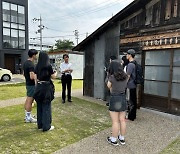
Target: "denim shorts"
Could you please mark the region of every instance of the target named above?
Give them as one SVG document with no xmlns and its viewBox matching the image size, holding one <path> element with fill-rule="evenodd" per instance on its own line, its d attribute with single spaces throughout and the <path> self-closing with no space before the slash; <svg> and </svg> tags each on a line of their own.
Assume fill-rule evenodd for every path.
<svg viewBox="0 0 180 154">
<path fill-rule="evenodd" d="M 29 97 L 33 97 L 34 96 L 35 86 L 36 85 L 31 86 L 27 86 L 26 84 L 27 96 Z"/>
<path fill-rule="evenodd" d="M 109 111 L 118 112 L 122 112 L 127 110 L 127 108 L 126 95 L 124 94 L 120 94 L 118 95 L 112 95 L 110 96 L 109 105 Z"/>
</svg>

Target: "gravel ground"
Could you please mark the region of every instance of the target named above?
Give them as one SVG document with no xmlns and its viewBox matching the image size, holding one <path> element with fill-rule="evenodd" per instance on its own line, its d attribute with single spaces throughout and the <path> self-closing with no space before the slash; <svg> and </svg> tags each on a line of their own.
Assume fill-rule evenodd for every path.
<svg viewBox="0 0 180 154">
<path fill-rule="evenodd" d="M 156 154 L 163 150 L 163 149 L 180 135 L 180 117 L 154 111 L 142 108 L 137 112 L 137 119 L 132 122 L 128 121 L 127 126 L 126 145 L 114 146 L 107 143 L 106 138 L 108 136 L 111 134 L 111 128 L 107 129 L 87 138 L 84 139 L 78 142 L 68 146 L 55 152 L 55 154 L 112 154 L 117 154 L 121 153 L 132 154 Z M 21 97 L 23 98 L 19 98 L 13 99 L 0 101 L 0 108 L 13 105 L 24 104 L 25 97 Z M 78 97 L 86 100 L 105 105 L 106 102 L 89 97 L 82 96 L 82 90 L 73 90 L 72 96 Z M 62 94 L 59 92 L 54 95 L 58 97 Z"/>
<path fill-rule="evenodd" d="M 106 137 L 110 135 L 111 131 L 111 128 L 108 129 L 98 133 L 94 135 L 84 139 L 74 144 L 68 146 L 54 153 L 57 154 L 112 154 L 117 154 L 121 153 L 132 154 L 156 154 L 160 152 L 169 144 L 174 140 L 180 135 L 180 117 L 176 117 L 176 118 L 169 116 L 165 115 L 167 116 L 160 115 L 157 113 L 152 112 L 145 109 L 140 109 L 137 113 L 137 119 L 133 122 L 127 122 L 127 126 L 126 145 L 115 146 L 111 145 L 106 141 Z"/>
</svg>

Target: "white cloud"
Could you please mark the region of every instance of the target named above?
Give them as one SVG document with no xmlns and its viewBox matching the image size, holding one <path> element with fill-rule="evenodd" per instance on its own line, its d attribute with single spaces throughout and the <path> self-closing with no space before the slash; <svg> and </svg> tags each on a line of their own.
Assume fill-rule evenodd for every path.
<svg viewBox="0 0 180 154">
<path fill-rule="evenodd" d="M 38 23 L 33 23 L 32 20 L 34 17 L 38 18 L 41 13 L 43 25 L 47 27 L 43 31 L 43 36 L 49 37 L 58 36 L 63 36 L 65 37 L 49 38 L 43 38 L 43 43 L 54 44 L 56 39 L 69 39 L 75 42 L 74 30 L 77 29 L 79 32 L 79 41 L 82 41 L 86 36 L 87 31 L 89 34 L 96 30 L 100 26 L 114 15 L 131 2 L 134 0 L 76 0 L 72 1 L 66 0 L 52 0 L 54 1 L 46 0 L 29 0 L 29 23 L 30 37 L 36 37 L 40 36 L 34 32 L 38 29 Z"/>
</svg>

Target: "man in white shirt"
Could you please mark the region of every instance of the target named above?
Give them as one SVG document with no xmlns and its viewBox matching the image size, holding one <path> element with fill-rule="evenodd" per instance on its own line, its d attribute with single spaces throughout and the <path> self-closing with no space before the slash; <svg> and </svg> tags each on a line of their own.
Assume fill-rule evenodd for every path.
<svg viewBox="0 0 180 154">
<path fill-rule="evenodd" d="M 63 56 L 64 62 L 60 64 L 61 77 L 62 87 L 62 103 L 65 103 L 66 97 L 66 87 L 67 85 L 68 97 L 68 102 L 72 102 L 71 97 L 71 90 L 72 78 L 71 74 L 73 70 L 72 68 L 72 64 L 70 63 L 69 62 L 69 58 L 68 54 L 64 54 Z"/>
</svg>

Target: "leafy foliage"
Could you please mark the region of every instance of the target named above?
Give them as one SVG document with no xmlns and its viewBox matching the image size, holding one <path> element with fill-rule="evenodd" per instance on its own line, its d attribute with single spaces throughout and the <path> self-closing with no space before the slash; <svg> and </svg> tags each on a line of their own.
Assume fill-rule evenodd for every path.
<svg viewBox="0 0 180 154">
<path fill-rule="evenodd" d="M 59 39 L 58 41 L 57 39 L 55 45 L 57 49 L 63 50 L 67 50 L 67 49 L 71 50 L 74 46 L 74 43 L 72 41 L 68 40 L 63 40 Z"/>
</svg>

